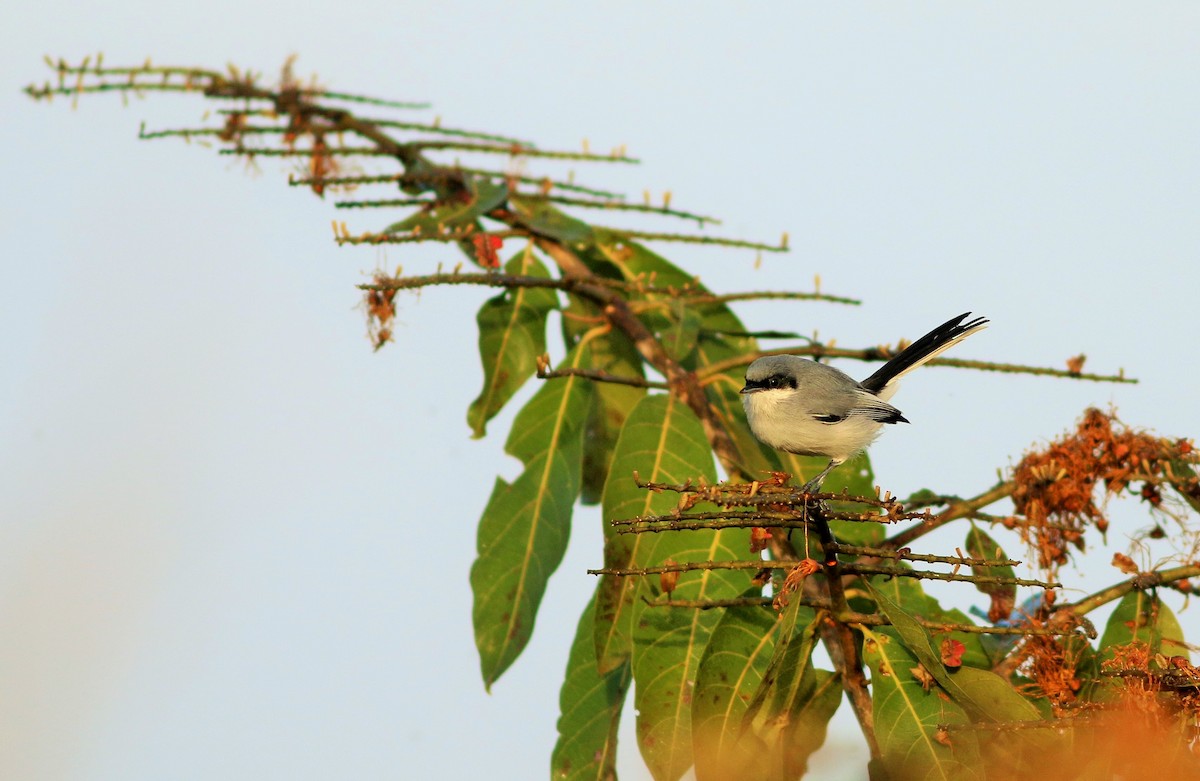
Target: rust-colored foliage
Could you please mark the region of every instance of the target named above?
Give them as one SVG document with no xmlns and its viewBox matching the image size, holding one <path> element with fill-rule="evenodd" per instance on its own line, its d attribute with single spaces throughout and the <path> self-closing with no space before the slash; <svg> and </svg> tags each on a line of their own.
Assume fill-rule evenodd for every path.
<svg viewBox="0 0 1200 781">
<path fill-rule="evenodd" d="M 395 315 L 395 308 L 394 301 L 397 291 L 393 289 L 367 289 L 364 296 L 364 305 L 367 313 L 368 325 L 368 332 L 375 349 L 378 350 L 392 338 L 392 326 Z M 381 284 L 387 280 L 387 276 L 377 271 L 374 278 L 375 284 Z"/>
<path fill-rule="evenodd" d="M 1024 540 L 1036 550 L 1040 567 L 1050 570 L 1067 562 L 1071 545 L 1083 551 L 1085 530 L 1090 524 L 1102 533 L 1108 529 L 1108 518 L 1097 501 L 1096 484 L 1103 485 L 1106 494 L 1117 494 L 1134 482 L 1142 482 L 1141 496 L 1156 509 L 1162 503 L 1159 482 L 1170 475 L 1170 461 L 1187 456 L 1192 447 L 1186 440 L 1168 441 L 1123 426 L 1111 415 L 1094 408 L 1086 411 L 1075 432 L 1051 443 L 1047 448 L 1027 454 L 1013 473 L 1016 486 L 1012 497 L 1018 516 L 1013 522 Z"/>
<path fill-rule="evenodd" d="M 478 233 L 473 238 L 474 247 L 476 258 L 481 266 L 494 269 L 499 268 L 501 264 L 497 251 L 503 246 L 503 238 L 494 235 L 483 233 Z"/>
<path fill-rule="evenodd" d="M 660 583 L 660 587 L 662 592 L 669 595 L 675 591 L 681 573 L 678 571 L 667 571 L 659 573 Z M 672 558 L 668 558 L 662 563 L 666 566 L 673 566 L 678 563 Z"/>
<path fill-rule="evenodd" d="M 790 595 L 802 588 L 804 582 L 807 577 L 821 570 L 822 566 L 817 560 L 806 558 L 788 572 L 782 587 L 774 598 L 774 606 L 777 611 L 781 611 L 788 603 Z"/>
<path fill-rule="evenodd" d="M 1065 709 L 1075 702 L 1083 683 L 1076 672 L 1081 660 L 1081 654 L 1086 646 L 1075 638 L 1066 638 L 1043 635 L 1032 635 L 1026 638 L 1021 654 L 1026 657 L 1026 664 L 1023 668 L 1032 682 L 1026 688 L 1034 694 L 1046 697 L 1057 715 L 1062 715 Z"/>
<path fill-rule="evenodd" d="M 750 537 L 750 553 L 759 553 L 768 547 L 772 538 L 772 534 L 768 529 L 761 527 L 752 527 Z"/>
</svg>

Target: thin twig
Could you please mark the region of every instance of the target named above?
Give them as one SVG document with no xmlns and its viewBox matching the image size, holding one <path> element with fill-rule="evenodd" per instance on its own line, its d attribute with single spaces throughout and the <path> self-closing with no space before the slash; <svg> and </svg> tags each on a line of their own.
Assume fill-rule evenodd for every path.
<svg viewBox="0 0 1200 781">
<path fill-rule="evenodd" d="M 816 344 L 810 344 L 789 348 L 782 348 L 751 353 L 713 362 L 698 372 L 703 378 L 735 368 L 748 365 L 761 356 L 786 354 L 811 356 L 815 358 L 843 358 L 867 361 L 887 361 L 899 351 L 877 347 L 857 349 L 839 348 Z M 1116 375 L 1105 375 L 1082 373 L 1044 367 L 951 358 L 935 358 L 926 363 L 930 366 L 942 366 L 1009 373 L 1017 373 L 1058 377 L 1099 382 L 1138 383 L 1138 379 L 1126 377 L 1122 371 Z"/>
<path fill-rule="evenodd" d="M 859 546 L 840 544 L 836 546 L 837 552 L 883 558 L 890 558 L 935 563 L 969 566 L 1015 566 L 1021 564 L 1020 560 L 1000 559 L 995 560 L 956 556 L 948 556 L 914 553 L 910 551 L 900 551 L 881 547 Z"/>
<path fill-rule="evenodd" d="M 611 227 L 592 226 L 599 230 L 604 230 L 631 240 L 650 241 L 663 241 L 681 243 L 703 244 L 728 247 L 754 249 L 769 252 L 789 252 L 787 244 L 770 245 L 765 243 L 734 239 L 686 234 L 641 231 Z"/>
<path fill-rule="evenodd" d="M 941 622 L 914 616 L 917 622 L 933 632 L 960 632 L 966 634 L 1001 636 L 1029 636 L 1033 635 L 1062 636 L 1075 634 L 1077 630 L 1068 628 L 983 626 L 951 622 Z M 769 597 L 740 597 L 740 598 L 705 600 L 646 600 L 648 606 L 707 610 L 708 609 L 747 606 L 761 606 L 765 609 L 772 609 L 775 601 Z M 892 623 L 884 616 L 877 614 L 865 614 L 847 610 L 833 617 L 846 624 L 872 626 L 888 626 Z M 801 598 L 800 604 L 818 609 L 830 610 L 829 600 Z"/>
<path fill-rule="evenodd" d="M 895 567 L 877 566 L 867 564 L 847 563 L 842 566 L 844 571 L 859 574 L 885 575 L 916 579 L 929 579 L 946 581 L 1030 586 L 1048 589 L 1062 587 L 1061 583 L 1002 576 L 967 575 L 955 573 L 942 573 L 929 571 L 900 569 Z"/>
<path fill-rule="evenodd" d="M 1014 481 L 1005 481 L 971 499 L 954 501 L 943 510 L 922 523 L 906 529 L 885 541 L 880 547 L 896 550 L 904 548 L 920 537 L 948 523 L 961 518 L 972 516 L 977 510 L 1011 495 L 1017 486 Z"/>
<path fill-rule="evenodd" d="M 1055 615 L 1066 614 L 1081 617 L 1109 602 L 1119 599 L 1134 590 L 1146 590 L 1184 579 L 1200 576 L 1200 565 L 1193 564 L 1164 570 L 1140 573 L 1127 580 L 1108 587 L 1075 602 L 1061 607 L 1055 611 Z"/>
<path fill-rule="evenodd" d="M 309 187 L 314 186 L 341 187 L 371 184 L 408 183 L 420 183 L 429 181 L 435 177 L 434 171 L 418 174 L 403 173 L 399 174 L 342 176 L 289 177 L 288 185 Z M 607 198 L 623 198 L 621 194 L 543 177 L 519 176 L 483 169 L 456 167 L 452 169 L 444 169 L 446 178 L 453 176 L 453 172 L 482 176 L 492 179 L 536 184 L 542 186 Z"/>
<path fill-rule="evenodd" d="M 665 382 L 649 380 L 642 377 L 614 375 L 600 370 L 573 368 L 554 370 L 547 370 L 539 367 L 535 375 L 540 379 L 550 379 L 572 377 L 583 377 L 595 381 L 644 388 L 669 389 L 669 384 Z"/>
</svg>

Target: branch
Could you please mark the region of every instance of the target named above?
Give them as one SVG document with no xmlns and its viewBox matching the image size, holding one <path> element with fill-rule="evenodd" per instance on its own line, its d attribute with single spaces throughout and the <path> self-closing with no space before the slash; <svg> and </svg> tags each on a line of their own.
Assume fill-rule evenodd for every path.
<svg viewBox="0 0 1200 781">
<path fill-rule="evenodd" d="M 904 569 L 855 563 L 848 563 L 842 566 L 844 571 L 856 574 L 873 574 L 916 579 L 925 579 L 960 582 L 983 583 L 992 583 L 1010 585 L 1022 585 L 1048 589 L 1062 587 L 1061 583 L 1011 577 L 975 575 L 968 575 Z"/>
<path fill-rule="evenodd" d="M 486 153 L 504 153 L 516 156 L 595 162 L 615 162 L 637 164 L 638 160 L 631 158 L 576 152 L 541 150 L 516 145 L 488 144 L 451 141 L 418 141 L 405 142 L 405 145 L 418 150 L 454 149 Z M 260 148 L 240 146 L 219 150 L 219 154 L 275 157 L 336 156 L 392 156 L 392 152 L 372 146 L 353 147 L 349 146 L 331 147 L 321 149 L 303 148 Z"/>
<path fill-rule="evenodd" d="M 289 177 L 288 184 L 292 186 L 326 186 L 331 187 L 397 183 L 401 184 L 425 181 L 433 177 L 434 171 L 419 175 L 404 173 L 396 174 L 340 176 Z M 456 172 L 506 181 L 536 184 L 543 187 L 572 191 L 604 198 L 623 198 L 621 194 L 543 177 L 521 176 L 483 169 L 456 167 L 442 169 L 446 178 L 452 178 Z"/>
<path fill-rule="evenodd" d="M 733 357 L 709 364 L 700 373 L 703 378 L 752 363 L 757 358 L 770 355 L 786 354 L 811 356 L 815 359 L 826 358 L 845 358 L 866 361 L 885 361 L 895 356 L 895 351 L 878 347 L 858 349 L 837 348 L 818 344 L 808 344 L 797 347 L 774 349 Z M 1125 377 L 1123 369 L 1116 375 L 1101 375 L 1042 367 L 952 358 L 935 358 L 926 363 L 930 366 L 942 366 L 1008 373 L 1015 373 L 1058 377 L 1099 382 L 1138 383 L 1137 379 Z"/>
<path fill-rule="evenodd" d="M 627 239 L 715 245 L 719 246 L 755 249 L 760 251 L 775 252 L 781 253 L 789 251 L 785 234 L 779 245 L 769 245 L 764 243 L 725 238 L 684 234 L 639 231 L 612 227 L 592 226 L 598 229 L 607 231 Z"/>
<path fill-rule="evenodd" d="M 1055 611 L 1054 615 L 1067 614 L 1077 617 L 1081 617 L 1094 610 L 1135 590 L 1144 590 L 1193 577 L 1200 576 L 1200 565 L 1193 564 L 1165 570 L 1140 573 L 1130 579 L 1101 590 L 1076 602 L 1064 606 Z"/>
<path fill-rule="evenodd" d="M 1007 559 L 992 560 L 958 556 L 946 556 L 927 554 L 920 554 L 905 550 L 892 550 L 882 547 L 859 546 L 840 544 L 836 544 L 837 552 L 881 558 L 888 558 L 918 561 L 929 563 L 941 563 L 964 566 L 1015 566 L 1023 563 L 1017 560 Z"/>
<path fill-rule="evenodd" d="M 880 547 L 896 550 L 903 548 L 922 536 L 952 521 L 973 515 L 978 510 L 1012 494 L 1016 487 L 1015 481 L 1006 481 L 971 499 L 953 501 L 946 509 L 920 524 L 909 528 L 886 540 Z"/>
<path fill-rule="evenodd" d="M 599 370 L 572 368 L 557 370 L 549 370 L 539 363 L 535 376 L 540 379 L 551 379 L 577 376 L 599 382 L 604 382 L 642 388 L 669 389 L 668 383 L 650 380 L 635 376 L 618 376 Z"/>
</svg>

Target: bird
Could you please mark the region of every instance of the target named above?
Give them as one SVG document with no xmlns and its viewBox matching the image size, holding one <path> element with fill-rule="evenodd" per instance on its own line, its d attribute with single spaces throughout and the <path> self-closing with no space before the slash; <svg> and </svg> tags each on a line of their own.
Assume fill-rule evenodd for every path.
<svg viewBox="0 0 1200 781">
<path fill-rule="evenodd" d="M 759 357 L 748 366 L 741 394 L 751 433 L 760 441 L 773 449 L 799 455 L 829 457 L 829 465 L 802 487 L 806 493 L 816 492 L 828 473 L 872 444 L 886 424 L 909 423 L 900 410 L 889 403 L 902 377 L 988 325 L 988 320 L 968 312 L 947 321 L 906 347 L 860 383 L 837 368 L 799 356 L 782 354 Z"/>
</svg>

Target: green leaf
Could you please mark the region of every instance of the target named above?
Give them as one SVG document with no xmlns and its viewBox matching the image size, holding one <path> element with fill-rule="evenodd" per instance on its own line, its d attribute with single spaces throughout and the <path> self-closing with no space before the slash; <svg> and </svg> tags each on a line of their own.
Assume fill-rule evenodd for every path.
<svg viewBox="0 0 1200 781">
<path fill-rule="evenodd" d="M 514 288 L 486 301 L 477 315 L 479 330 L 479 348 L 484 370 L 484 387 L 469 408 L 467 419 L 475 438 L 485 436 L 487 422 L 498 413 L 536 369 L 536 358 L 546 352 L 545 328 L 548 313 L 558 306 L 558 298 L 553 290 L 541 288 Z M 549 278 L 548 270 L 536 257 L 531 243 L 506 264 L 505 273 L 515 275 Z"/>
<path fill-rule="evenodd" d="M 691 764 L 690 704 L 700 660 L 710 633 L 720 617 L 719 612 L 658 607 L 647 603 L 658 600 L 658 578 L 619 578 L 604 576 L 597 599 L 597 655 L 601 670 L 613 669 L 632 653 L 638 715 L 639 746 L 652 773 L 659 779 L 677 779 Z M 668 492 L 650 492 L 636 487 L 631 476 L 636 470 L 643 479 L 678 483 L 690 480 L 716 481 L 712 454 L 700 423 L 690 409 L 670 395 L 657 394 L 644 397 L 629 416 L 619 438 L 602 504 L 604 521 L 667 512 L 677 506 L 678 498 Z M 676 534 L 618 535 L 607 527 L 606 566 L 654 566 L 670 558 L 679 562 L 733 559 L 749 550 L 748 530 L 701 530 Z M 746 572 L 705 570 L 682 573 L 673 593 L 676 599 L 717 599 L 738 596 L 750 583 Z"/>
<path fill-rule="evenodd" d="M 700 660 L 712 631 L 720 617 L 719 611 L 657 607 L 652 603 L 660 598 L 658 578 L 643 578 L 633 608 L 633 671 L 636 687 L 637 726 L 641 753 L 657 781 L 676 781 L 692 764 L 691 706 Z M 669 558 L 679 562 L 729 560 L 746 555 L 749 544 L 748 529 L 723 529 L 654 534 L 645 558 L 635 561 L 640 566 L 660 564 Z M 751 576 L 743 571 L 709 570 L 682 573 L 671 597 L 682 600 L 708 600 L 736 597 L 746 590 Z M 690 421 L 696 433 L 703 434 L 694 416 Z"/>
<path fill-rule="evenodd" d="M 1135 590 L 1125 595 L 1114 610 L 1108 621 L 1099 645 L 1102 660 L 1114 659 L 1115 648 L 1135 642 L 1145 643 L 1152 654 L 1161 653 L 1167 656 L 1189 656 L 1180 624 L 1168 606 L 1153 592 Z"/>
<path fill-rule="evenodd" d="M 814 610 L 801 604 L 798 598 L 789 603 L 779 620 L 778 642 L 761 684 L 746 712 L 744 726 L 763 743 L 757 754 L 756 776 L 784 781 L 801 777 L 806 772 L 808 758 L 824 741 L 825 727 L 840 702 L 840 679 L 832 673 L 817 670 L 810 664 L 820 618 Z"/>
<path fill-rule="evenodd" d="M 620 432 L 630 412 L 647 393 L 647 388 L 599 381 L 594 386 L 593 400 L 588 413 L 584 439 L 582 502 L 586 504 L 600 503 Z M 614 329 L 598 335 L 594 332 L 588 335 L 591 358 L 590 368 L 616 376 L 643 377 L 642 359 L 627 336 Z M 573 299 L 568 312 L 588 317 L 599 313 L 577 307 L 578 299 Z M 571 318 L 568 313 L 564 313 L 564 324 Z"/>
<path fill-rule="evenodd" d="M 725 781 L 739 775 L 750 776 L 748 771 L 762 754 L 762 742 L 751 733 L 743 730 L 743 718 L 767 668 L 781 623 L 770 608 L 754 606 L 739 606 L 726 609 L 714 630 L 700 662 L 692 705 L 693 741 L 697 781 Z"/>
<path fill-rule="evenodd" d="M 789 780 L 801 777 L 807 772 L 807 760 L 824 744 L 829 723 L 842 701 L 843 693 L 840 675 L 834 672 L 810 667 L 808 673 L 812 680 L 812 685 L 806 688 L 805 696 L 796 703 L 782 737 L 782 743 L 777 747 L 782 753 L 782 768 L 784 772 L 778 777 Z"/>
<path fill-rule="evenodd" d="M 652 331 L 668 334 L 675 328 L 688 338 L 679 345 L 679 359 L 686 368 L 693 369 L 706 364 L 694 362 L 690 347 L 693 343 L 690 330 L 695 327 L 698 336 L 701 332 L 740 333 L 746 331 L 740 320 L 726 304 L 721 302 L 685 303 L 672 293 L 643 293 L 632 297 L 638 300 L 678 307 L 679 312 L 671 316 L 669 308 L 651 309 L 647 319 Z M 654 288 L 679 290 L 686 287 L 691 295 L 709 293 L 699 280 L 639 243 L 627 239 L 618 232 L 597 228 L 594 232 L 598 254 L 619 268 L 628 281 L 641 281 Z M 740 355 L 753 350 L 754 340 L 747 338 L 721 337 L 741 344 Z M 666 326 L 660 322 L 665 319 L 678 325 Z M 695 320 L 694 326 L 687 320 Z"/>
<path fill-rule="evenodd" d="M 969 616 L 956 609 L 947 610 L 935 599 L 924 591 L 918 579 L 877 575 L 868 579 L 870 586 L 883 594 L 911 615 L 916 615 L 932 621 L 971 626 L 976 625 Z M 963 665 L 985 669 L 993 665 L 994 660 L 982 641 L 983 636 L 977 633 L 938 630 L 934 635 L 938 645 L 947 637 L 961 642 L 965 649 L 962 657 Z M 875 606 L 865 599 L 863 603 L 855 607 L 865 612 L 875 612 Z M 898 563 L 899 568 L 912 569 L 902 563 Z M 852 604 L 858 600 L 851 599 Z"/>
<path fill-rule="evenodd" d="M 573 506 L 580 489 L 582 453 L 582 423 L 590 399 L 591 385 L 583 378 L 571 377 L 548 381 L 517 415 L 505 449 L 525 463 L 524 472 L 510 485 L 499 478 L 479 524 L 477 544 L 478 555 L 471 571 L 475 636 L 485 686 L 489 688 L 514 661 L 528 642 L 548 579 L 562 560 L 568 539 Z M 581 346 L 569 353 L 563 364 L 574 367 L 585 360 L 586 347 Z"/>
<path fill-rule="evenodd" d="M 619 720 L 631 678 L 628 663 L 602 676 L 597 669 L 593 638 L 594 598 L 588 604 L 580 620 L 570 654 L 565 677 L 560 694 L 559 737 L 551 758 L 551 778 L 557 781 L 607 781 L 615 778 L 615 761 Z"/>
<path fill-rule="evenodd" d="M 686 363 L 696 345 L 702 321 L 700 315 L 691 307 L 678 300 L 674 300 L 669 303 L 662 325 L 650 328 L 659 339 L 667 353 L 676 361 Z"/>
<path fill-rule="evenodd" d="M 556 208 L 547 199 L 514 195 L 509 198 L 509 203 L 519 220 L 519 224 L 539 234 L 553 238 L 569 245 L 590 244 L 593 238 L 593 229 L 586 223 L 570 216 Z"/>
<path fill-rule="evenodd" d="M 602 500 L 602 517 L 604 522 L 606 567 L 627 567 L 650 561 L 653 538 L 666 535 L 618 535 L 609 521 L 669 512 L 677 506 L 678 497 L 668 492 L 652 492 L 636 487 L 633 476 L 637 471 L 642 480 L 679 483 L 702 476 L 715 480 L 711 451 L 702 429 L 691 410 L 670 395 L 645 395 L 629 415 L 620 433 Z M 601 671 L 614 669 L 630 657 L 632 649 L 632 606 L 639 579 L 604 575 L 597 597 L 596 647 Z"/>
<path fill-rule="evenodd" d="M 945 702 L 935 690 L 926 690 L 913 674 L 918 662 L 905 648 L 905 643 L 889 628 L 873 632 L 864 629 L 864 660 L 871 670 L 873 719 L 883 765 L 892 779 L 938 779 L 946 781 L 962 781 L 981 778 L 978 746 L 974 734 L 967 730 L 948 731 L 943 737 L 950 742 L 949 747 L 938 740 L 938 724 L 953 725 L 968 723 L 962 709 L 952 702 Z"/>
<path fill-rule="evenodd" d="M 747 711 L 747 722 L 761 732 L 790 711 L 794 700 L 802 689 L 802 682 L 810 664 L 812 652 L 815 646 L 818 616 L 813 608 L 803 605 L 799 598 L 793 598 L 785 608 L 779 619 L 780 626 L 778 640 L 759 689 L 755 692 Z"/>
<path fill-rule="evenodd" d="M 994 623 L 1007 618 L 1012 612 L 1016 602 L 1017 588 L 1015 584 L 989 583 L 975 583 L 976 589 L 990 597 L 991 603 L 988 613 L 988 619 Z M 991 560 L 1007 558 L 1002 548 L 987 534 L 973 524 L 964 543 L 970 557 Z M 970 567 L 974 576 L 1014 578 L 1016 573 L 1011 565 L 982 565 Z"/>
<path fill-rule="evenodd" d="M 1034 705 L 1026 700 L 1001 678 L 987 670 L 964 667 L 952 674 L 941 661 L 941 655 L 930 634 L 915 618 L 880 591 L 867 585 L 882 614 L 891 622 L 894 631 L 905 647 L 922 665 L 948 695 L 976 721 L 1022 721 L 1039 719 L 1040 715 Z"/>
</svg>

